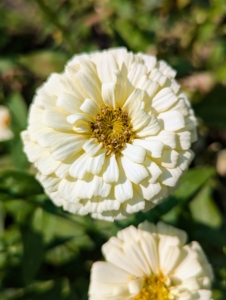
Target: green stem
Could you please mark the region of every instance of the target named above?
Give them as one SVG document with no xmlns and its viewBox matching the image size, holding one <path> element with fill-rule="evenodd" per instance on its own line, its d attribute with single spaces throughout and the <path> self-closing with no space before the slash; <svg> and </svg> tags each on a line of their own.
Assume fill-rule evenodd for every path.
<svg viewBox="0 0 226 300">
<path fill-rule="evenodd" d="M 42 11 L 46 16 L 50 22 L 54 24 L 61 32 L 63 37 L 67 42 L 70 48 L 71 55 L 75 53 L 74 42 L 72 41 L 70 36 L 65 27 L 61 24 L 57 18 L 57 15 L 53 12 L 51 10 L 44 2 L 43 0 L 35 0 L 36 2 L 39 6 Z"/>
</svg>

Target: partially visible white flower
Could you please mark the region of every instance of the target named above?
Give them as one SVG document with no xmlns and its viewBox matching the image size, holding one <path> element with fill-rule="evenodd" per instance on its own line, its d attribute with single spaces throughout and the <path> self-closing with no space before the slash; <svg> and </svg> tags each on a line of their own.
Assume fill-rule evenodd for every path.
<svg viewBox="0 0 226 300">
<path fill-rule="evenodd" d="M 195 242 L 185 245 L 187 236 L 185 232 L 172 226 L 159 222 L 156 226 L 146 221 L 139 225 L 138 229 L 132 226 L 118 232 L 117 237 L 113 237 L 101 247 L 107 262 L 95 262 L 92 267 L 89 291 L 89 299 L 92 300 L 210 300 L 212 294 L 210 289 L 213 276 L 212 269 L 205 256 L 199 244 Z"/>
<path fill-rule="evenodd" d="M 24 149 L 29 159 L 39 170 L 37 177 L 54 203 L 68 211 L 84 215 L 90 212 L 93 217 L 109 220 L 122 219 L 140 210 L 144 211 L 152 208 L 176 188 L 180 177 L 184 174 L 193 156 L 190 150 L 191 143 L 196 140 L 196 120 L 187 97 L 181 92 L 180 87 L 174 79 L 175 71 L 163 61 L 157 61 L 156 57 L 143 54 L 134 54 L 121 48 L 89 54 L 77 55 L 67 65 L 64 73 L 51 75 L 47 81 L 38 91 L 31 106 L 27 130 L 23 132 Z"/>
<path fill-rule="evenodd" d="M 0 106 L 0 141 L 4 141 L 13 138 L 13 134 L 11 130 L 10 129 L 10 125 L 11 119 L 9 111 L 5 106 Z"/>
</svg>

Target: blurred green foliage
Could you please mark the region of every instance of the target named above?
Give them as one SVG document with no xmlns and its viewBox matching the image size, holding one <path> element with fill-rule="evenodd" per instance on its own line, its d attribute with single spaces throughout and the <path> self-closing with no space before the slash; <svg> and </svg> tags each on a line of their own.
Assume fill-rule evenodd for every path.
<svg viewBox="0 0 226 300">
<path fill-rule="evenodd" d="M 226 147 L 226 11 L 225 0 L 90 0 L 2 0 L 0 6 L 0 103 L 9 107 L 12 115 L 12 129 L 15 136 L 13 140 L 0 144 L 0 300 L 7 300 L 52 300 L 87 299 L 90 267 L 94 261 L 102 259 L 100 247 L 103 243 L 120 229 L 132 224 L 137 225 L 145 219 L 156 222 L 160 219 L 186 230 L 190 239 L 199 241 L 213 266 L 215 274 L 214 288 L 214 300 L 226 300 L 226 170 L 226 162 L 220 154 Z M 177 71 L 179 81 L 191 100 L 199 120 L 199 140 L 194 144 L 193 149 L 196 155 L 191 168 L 183 179 L 178 190 L 161 204 L 147 213 L 139 213 L 129 219 L 112 224 L 102 221 L 92 220 L 89 216 L 83 217 L 68 214 L 53 205 L 35 179 L 33 170 L 22 151 L 22 146 L 19 134 L 26 126 L 27 108 L 31 102 L 35 90 L 51 72 L 60 72 L 68 58 L 77 53 L 96 50 L 116 46 L 125 46 L 129 49 L 136 52 L 140 51 L 156 55 L 170 63 Z"/>
</svg>

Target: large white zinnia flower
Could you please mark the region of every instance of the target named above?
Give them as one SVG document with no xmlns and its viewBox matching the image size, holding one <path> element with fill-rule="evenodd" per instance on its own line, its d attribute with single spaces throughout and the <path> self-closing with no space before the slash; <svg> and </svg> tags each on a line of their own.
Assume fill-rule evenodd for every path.
<svg viewBox="0 0 226 300">
<path fill-rule="evenodd" d="M 213 277 L 212 269 L 205 256 L 199 244 L 195 241 L 185 246 L 186 238 L 186 232 L 160 222 L 156 226 L 146 221 L 139 225 L 139 229 L 132 226 L 118 232 L 117 237 L 112 237 L 108 242 L 103 245 L 102 250 L 107 262 L 97 262 L 93 264 L 91 272 L 91 279 L 89 291 L 89 299 L 92 300 L 210 300 L 212 294 L 210 288 Z"/>
<path fill-rule="evenodd" d="M 0 141 L 4 141 L 13 138 L 13 133 L 10 129 L 11 116 L 10 115 L 8 108 L 4 106 L 0 106 Z"/>
<path fill-rule="evenodd" d="M 30 161 L 34 163 L 39 171 L 37 177 L 44 187 L 47 193 L 56 205 L 62 206 L 65 210 L 83 215 L 89 213 L 94 217 L 108 220 L 121 219 L 141 210 L 148 210 L 158 203 L 176 187 L 179 179 L 187 168 L 193 154 L 189 149 L 192 142 L 196 140 L 195 118 L 189 102 L 174 79 L 175 73 L 164 61 L 157 61 L 155 57 L 143 54 L 134 54 L 121 48 L 89 54 L 77 55 L 67 65 L 63 74 L 52 74 L 45 84 L 39 88 L 30 109 L 28 129 L 22 135 L 26 152 Z"/>
</svg>

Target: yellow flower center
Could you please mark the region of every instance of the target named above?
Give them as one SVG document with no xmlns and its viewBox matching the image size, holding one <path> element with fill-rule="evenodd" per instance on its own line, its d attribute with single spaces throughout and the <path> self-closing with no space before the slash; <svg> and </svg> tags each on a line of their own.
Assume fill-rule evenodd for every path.
<svg viewBox="0 0 226 300">
<path fill-rule="evenodd" d="M 125 112 L 119 107 L 116 109 L 112 109 L 107 106 L 101 109 L 101 113 L 96 115 L 96 122 L 91 123 L 92 134 L 92 138 L 96 138 L 99 142 L 103 144 L 103 146 L 106 150 L 106 156 L 113 154 L 118 154 L 123 147 L 125 143 L 129 143 L 133 141 L 134 135 L 133 129 L 127 112 Z"/>
<path fill-rule="evenodd" d="M 145 277 L 144 282 L 144 284 L 139 294 L 137 294 L 134 298 L 134 300 L 167 300 L 172 299 L 168 296 L 170 296 L 169 290 L 165 283 L 165 279 L 163 275 L 161 273 L 158 275 L 152 275 L 148 277 Z"/>
</svg>

